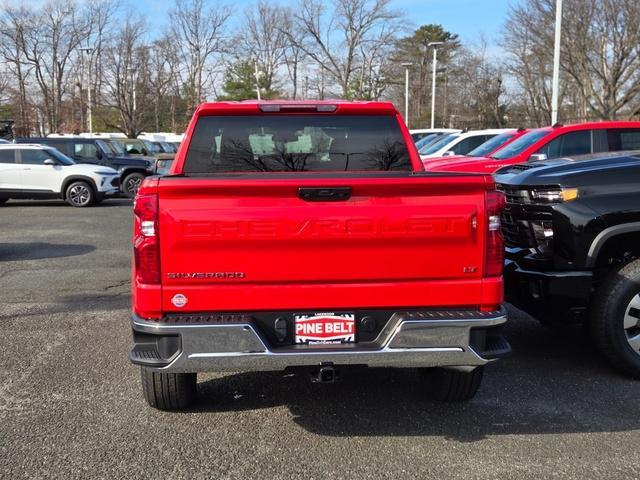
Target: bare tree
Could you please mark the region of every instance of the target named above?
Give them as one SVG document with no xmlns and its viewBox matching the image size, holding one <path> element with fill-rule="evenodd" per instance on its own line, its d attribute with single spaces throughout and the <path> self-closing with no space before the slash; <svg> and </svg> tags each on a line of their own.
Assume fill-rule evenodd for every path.
<svg viewBox="0 0 640 480">
<path fill-rule="evenodd" d="M 86 68 L 87 81 L 91 83 L 87 87 L 91 89 L 92 102 L 99 105 L 101 101 L 102 88 L 100 83 L 103 77 L 102 72 L 102 64 L 100 61 L 104 49 L 109 42 L 113 40 L 110 36 L 114 29 L 113 21 L 119 6 L 118 0 L 88 0 L 86 5 L 88 10 L 88 15 L 90 23 L 89 28 L 89 35 L 87 39 L 86 45 L 88 56 Z"/>
<path fill-rule="evenodd" d="M 104 72 L 103 82 L 106 92 L 104 105 L 118 113 L 118 121 L 114 121 L 108 116 L 103 116 L 103 120 L 107 126 L 117 129 L 131 138 L 136 138 L 146 127 L 145 120 L 152 110 L 152 105 L 158 99 L 153 99 L 149 79 L 149 48 L 144 42 L 144 35 L 146 28 L 145 20 L 134 20 L 129 17 L 119 30 L 112 45 L 105 49 L 103 54 Z"/>
<path fill-rule="evenodd" d="M 71 2 L 64 0 L 52 0 L 42 7 L 39 12 L 31 15 L 29 23 L 21 32 L 21 42 L 23 46 L 26 62 L 33 67 L 34 76 L 42 97 L 41 108 L 45 117 L 46 126 L 49 131 L 59 131 L 62 125 L 62 106 L 64 98 L 73 82 L 69 81 L 70 68 L 78 55 L 78 47 L 88 37 L 90 23 L 86 14 L 86 10 Z"/>
<path fill-rule="evenodd" d="M 578 86 L 591 112 L 601 119 L 614 119 L 624 110 L 628 111 L 640 108 L 640 3 L 636 0 L 594 0 L 590 2 L 574 1 L 572 15 L 565 15 L 564 35 L 566 39 L 562 64 L 565 71 L 571 76 Z"/>
<path fill-rule="evenodd" d="M 472 48 L 461 47 L 451 60 L 447 75 L 450 80 L 447 86 L 449 90 L 449 110 L 458 120 L 459 125 L 469 127 L 506 127 L 507 103 L 503 72 L 501 66 L 487 55 L 487 46 L 485 41 L 481 40 L 480 44 Z"/>
<path fill-rule="evenodd" d="M 288 78 L 291 84 L 291 98 L 295 100 L 298 96 L 299 71 L 302 63 L 306 58 L 306 54 L 301 45 L 305 43 L 307 39 L 307 32 L 299 28 L 297 23 L 292 20 L 293 15 L 291 10 L 287 8 L 283 10 L 282 26 L 278 27 L 286 36 L 287 42 L 284 51 L 284 62 L 286 67 Z"/>
<path fill-rule="evenodd" d="M 154 99 L 153 104 L 153 114 L 155 131 L 160 131 L 160 118 L 161 108 L 166 107 L 165 97 L 170 94 L 172 85 L 174 84 L 179 61 L 175 52 L 173 41 L 168 37 L 164 36 L 153 43 L 149 50 L 149 87 L 152 93 Z"/>
<path fill-rule="evenodd" d="M 506 24 L 503 45 L 509 56 L 507 64 L 507 70 L 513 77 L 524 94 L 524 103 L 526 114 L 535 125 L 549 124 L 551 120 L 551 87 L 550 83 L 552 67 L 553 36 L 544 29 L 538 28 L 540 20 L 552 21 L 551 10 L 546 10 L 538 0 L 514 7 L 509 11 Z"/>
<path fill-rule="evenodd" d="M 353 96 L 356 98 L 370 100 L 379 100 L 386 90 L 388 85 L 387 80 L 390 76 L 393 68 L 392 62 L 393 46 L 389 39 L 396 33 L 387 31 L 386 28 L 382 28 L 378 33 L 376 38 L 369 42 L 360 45 L 360 63 L 357 75 L 357 81 L 352 83 Z"/>
<path fill-rule="evenodd" d="M 566 0 L 563 17 L 561 64 L 561 118 L 573 120 L 585 120 L 589 117 L 612 119 L 620 115 L 631 116 L 635 110 L 640 109 L 640 3 L 636 0 Z M 509 54 L 508 69 L 525 94 L 527 114 L 538 124 L 548 124 L 550 120 L 550 86 L 553 44 L 553 30 L 539 26 L 554 24 L 555 0 L 531 0 L 512 8 L 508 14 L 503 45 Z"/>
<path fill-rule="evenodd" d="M 187 95 L 187 116 L 191 115 L 199 103 L 204 100 L 207 87 L 210 85 L 214 72 L 211 64 L 216 54 L 222 52 L 225 46 L 224 27 L 230 15 L 229 10 L 225 7 L 216 6 L 206 9 L 204 0 L 176 0 L 176 6 L 170 13 L 171 20 L 170 35 L 174 39 L 176 48 L 184 62 L 183 66 L 185 74 L 184 82 Z"/>
<path fill-rule="evenodd" d="M 257 4 L 245 10 L 243 27 L 240 34 L 235 36 L 233 42 L 239 59 L 251 59 L 257 64 L 261 77 L 261 84 L 268 90 L 275 89 L 275 79 L 278 69 L 284 64 L 288 41 L 287 33 L 281 27 L 286 24 L 286 10 L 282 7 L 270 3 L 263 0 L 259 0 Z"/>
<path fill-rule="evenodd" d="M 31 70 L 26 63 L 24 52 L 24 30 L 29 26 L 31 14 L 25 7 L 15 8 L 5 4 L 0 16 L 0 55 L 6 68 L 6 76 L 11 79 L 5 89 L 6 95 L 10 91 L 9 85 L 15 85 L 17 97 L 18 116 L 15 131 L 20 134 L 28 134 L 31 129 L 30 108 L 27 93 L 27 84 Z"/>
<path fill-rule="evenodd" d="M 389 43 L 396 32 L 396 23 L 400 16 L 398 13 L 389 9 L 390 0 L 334 0 L 329 4 L 319 0 L 303 0 L 294 13 L 294 17 L 300 28 L 308 33 L 308 41 L 299 41 L 292 37 L 290 39 L 312 59 L 331 75 L 338 84 L 343 98 L 351 97 L 353 73 L 362 66 L 361 47 L 373 48 L 376 43 Z"/>
</svg>

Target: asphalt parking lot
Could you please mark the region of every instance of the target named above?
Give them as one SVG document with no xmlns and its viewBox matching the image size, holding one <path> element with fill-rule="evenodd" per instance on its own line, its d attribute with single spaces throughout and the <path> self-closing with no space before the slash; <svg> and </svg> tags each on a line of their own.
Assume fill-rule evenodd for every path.
<svg viewBox="0 0 640 480">
<path fill-rule="evenodd" d="M 59 202 L 8 202 L 0 211 L 0 478 L 280 478 L 284 479 L 371 478 L 637 478 L 640 467 L 640 383 L 621 377 L 601 360 L 579 328 L 551 331 L 514 309 L 507 332 L 516 354 L 488 368 L 480 394 L 470 403 L 459 405 L 436 404 L 425 399 L 415 371 L 367 370 L 347 374 L 341 383 L 312 386 L 306 377 L 278 373 L 199 376 L 199 399 L 195 409 L 182 413 L 163 413 L 149 408 L 142 398 L 138 370 L 126 360 L 131 338 L 128 323 L 130 259 L 131 203 L 125 200 L 111 200 L 91 209 L 76 209 Z"/>
</svg>

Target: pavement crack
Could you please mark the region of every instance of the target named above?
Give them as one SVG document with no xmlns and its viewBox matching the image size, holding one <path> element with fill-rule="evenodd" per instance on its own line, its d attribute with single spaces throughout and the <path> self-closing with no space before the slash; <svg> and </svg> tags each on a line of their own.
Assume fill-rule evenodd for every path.
<svg viewBox="0 0 640 480">
<path fill-rule="evenodd" d="M 127 286 L 130 284 L 130 280 L 124 280 L 114 284 L 108 285 L 102 289 L 105 291 L 108 291 L 114 289 L 116 289 L 122 287 Z"/>
</svg>

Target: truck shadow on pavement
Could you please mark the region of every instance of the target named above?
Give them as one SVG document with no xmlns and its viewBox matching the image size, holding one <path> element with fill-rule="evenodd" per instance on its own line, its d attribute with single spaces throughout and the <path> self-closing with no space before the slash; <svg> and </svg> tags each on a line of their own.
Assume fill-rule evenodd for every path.
<svg viewBox="0 0 640 480">
<path fill-rule="evenodd" d="M 488 366 L 479 394 L 471 402 L 460 404 L 443 404 L 428 400 L 428 386 L 421 384 L 416 370 L 366 369 L 343 372 L 343 378 L 338 383 L 326 385 L 311 384 L 305 375 L 284 372 L 235 374 L 199 383 L 199 402 L 195 409 L 201 412 L 214 412 L 251 410 L 287 406 L 295 422 L 306 430 L 323 436 L 438 436 L 463 442 L 472 442 L 496 435 L 629 431 L 640 428 L 640 418 L 637 414 L 640 403 L 640 383 L 621 376 L 607 365 L 597 354 L 582 329 L 548 330 L 520 312 L 513 312 L 512 321 L 506 331 L 516 353 L 510 358 Z"/>
<path fill-rule="evenodd" d="M 66 257 L 84 255 L 96 250 L 96 246 L 84 244 L 56 244 L 41 242 L 27 242 L 23 243 L 0 243 L 0 261 L 11 261 L 34 260 Z"/>
</svg>

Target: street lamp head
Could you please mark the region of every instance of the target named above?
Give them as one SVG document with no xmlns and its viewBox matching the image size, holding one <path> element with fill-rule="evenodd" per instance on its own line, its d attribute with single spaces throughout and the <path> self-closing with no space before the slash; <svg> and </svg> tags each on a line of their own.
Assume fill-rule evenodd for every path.
<svg viewBox="0 0 640 480">
<path fill-rule="evenodd" d="M 436 47 L 444 44 L 446 42 L 440 41 L 436 41 L 434 42 L 430 42 L 426 45 L 429 47 Z"/>
</svg>

